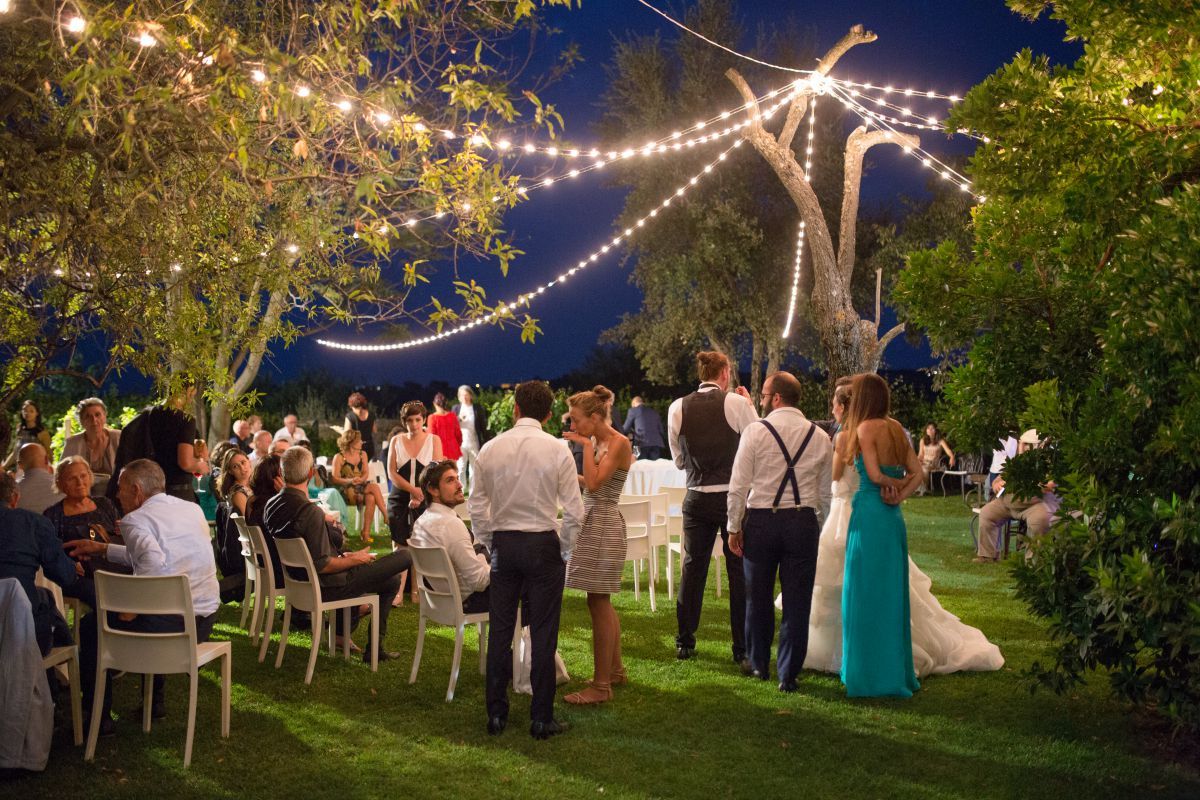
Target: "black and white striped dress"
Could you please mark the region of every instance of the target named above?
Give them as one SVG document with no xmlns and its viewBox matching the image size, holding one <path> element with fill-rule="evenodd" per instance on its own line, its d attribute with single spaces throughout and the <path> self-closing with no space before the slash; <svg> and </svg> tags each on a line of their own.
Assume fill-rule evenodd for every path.
<svg viewBox="0 0 1200 800">
<path fill-rule="evenodd" d="M 617 505 L 627 476 L 627 470 L 619 468 L 597 491 L 584 491 L 585 516 L 581 531 L 577 538 L 572 556 L 567 566 L 566 587 L 601 594 L 613 594 L 620 591 L 626 551 L 625 523 Z"/>
</svg>

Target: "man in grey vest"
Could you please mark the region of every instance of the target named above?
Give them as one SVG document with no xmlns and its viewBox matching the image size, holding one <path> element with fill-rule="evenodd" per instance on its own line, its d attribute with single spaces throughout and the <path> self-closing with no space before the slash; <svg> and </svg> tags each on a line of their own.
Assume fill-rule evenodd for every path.
<svg viewBox="0 0 1200 800">
<path fill-rule="evenodd" d="M 745 674 L 767 681 L 775 623 L 774 592 L 777 572 L 782 591 L 783 609 L 777 664 L 780 691 L 796 692 L 796 678 L 805 660 L 821 523 L 828 515 L 832 497 L 832 445 L 829 438 L 797 408 L 802 390 L 798 380 L 789 372 L 775 372 L 764 381 L 761 406 L 768 415 L 743 433 L 734 462 L 728 494 L 729 549 L 743 556 L 748 595 L 746 624 L 749 664 Z"/>
<path fill-rule="evenodd" d="M 745 581 L 741 557 L 730 550 L 726 530 L 727 492 L 734 459 L 742 430 L 757 421 L 758 417 L 744 387 L 739 387 L 735 393 L 728 392 L 731 374 L 730 362 L 723 353 L 705 350 L 697 355 L 698 372 L 701 382 L 697 391 L 672 403 L 668 413 L 668 439 L 674 463 L 686 471 L 688 491 L 682 508 L 684 549 L 681 583 L 677 603 L 677 658 L 685 660 L 695 656 L 695 633 L 699 624 L 709 565 L 717 534 L 723 539 L 729 590 L 733 660 L 741 665 L 745 658 Z"/>
</svg>

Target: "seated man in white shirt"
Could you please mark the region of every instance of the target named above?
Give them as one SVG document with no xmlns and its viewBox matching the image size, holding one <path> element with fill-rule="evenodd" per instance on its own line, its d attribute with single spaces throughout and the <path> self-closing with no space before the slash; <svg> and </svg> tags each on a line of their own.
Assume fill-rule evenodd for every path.
<svg viewBox="0 0 1200 800">
<path fill-rule="evenodd" d="M 284 426 L 274 433 L 273 440 L 285 440 L 291 445 L 295 445 L 304 440 L 308 440 L 307 435 L 303 428 L 298 426 L 298 417 L 294 414 L 288 414 L 283 418 Z"/>
<path fill-rule="evenodd" d="M 203 642 L 210 636 L 219 606 L 219 592 L 214 554 L 207 522 L 198 504 L 165 494 L 166 480 L 162 468 L 150 459 L 138 459 L 126 465 L 119 475 L 118 496 L 121 507 L 127 512 L 120 522 L 120 532 L 126 544 L 120 545 L 85 539 L 70 541 L 62 545 L 72 557 L 100 556 L 116 563 L 131 566 L 134 575 L 166 576 L 183 574 L 188 576 L 195 615 L 197 640 Z M 84 710 L 91 713 L 97 666 L 98 621 L 94 612 L 83 618 L 80 629 L 81 665 Z M 137 615 L 130 618 L 113 615 L 108 622 L 112 627 L 150 633 L 176 632 L 183 629 L 182 618 L 169 615 Z M 155 675 L 151 717 L 165 718 L 163 675 Z M 112 693 L 110 684 L 105 693 L 100 728 L 101 736 L 113 733 L 114 724 L 110 713 Z"/>
<path fill-rule="evenodd" d="M 446 460 L 429 465 L 421 476 L 420 487 L 429 503 L 428 509 L 416 520 L 409 544 L 424 547 L 441 547 L 446 550 L 458 580 L 463 600 L 463 610 L 467 613 L 481 613 L 489 610 L 490 558 L 487 548 L 481 544 L 474 544 L 471 534 L 453 509 L 465 502 L 462 483 L 459 479 L 456 461 Z"/>
</svg>

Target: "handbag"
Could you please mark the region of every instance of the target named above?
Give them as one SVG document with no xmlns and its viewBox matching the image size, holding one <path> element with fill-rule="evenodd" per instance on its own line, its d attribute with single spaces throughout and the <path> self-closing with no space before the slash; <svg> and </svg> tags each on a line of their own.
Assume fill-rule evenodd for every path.
<svg viewBox="0 0 1200 800">
<path fill-rule="evenodd" d="M 517 654 L 520 667 L 514 670 L 513 679 L 513 687 L 515 692 L 529 695 L 533 694 L 531 682 L 532 650 L 529 628 L 525 626 L 522 630 L 521 640 Z M 556 685 L 563 685 L 571 680 L 565 664 L 557 649 L 554 655 L 556 679 Z"/>
</svg>

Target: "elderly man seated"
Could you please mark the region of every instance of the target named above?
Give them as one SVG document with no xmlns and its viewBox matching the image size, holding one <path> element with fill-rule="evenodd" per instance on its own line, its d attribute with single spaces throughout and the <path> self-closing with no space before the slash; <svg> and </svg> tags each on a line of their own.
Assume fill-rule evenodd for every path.
<svg viewBox="0 0 1200 800">
<path fill-rule="evenodd" d="M 208 525 L 198 504 L 165 494 L 166 480 L 162 467 L 150 459 L 138 459 L 125 466 L 119 475 L 118 498 L 125 515 L 121 520 L 120 531 L 125 544 L 119 545 L 85 539 L 69 541 L 62 546 L 74 557 L 101 556 L 112 562 L 132 567 L 134 575 L 160 576 L 184 574 L 189 578 L 198 641 L 206 641 L 210 636 L 219 604 L 219 592 L 214 555 Z M 84 617 L 80 626 L 81 668 L 85 710 L 91 712 L 97 668 L 98 622 L 94 613 Z M 170 615 L 136 615 L 131 618 L 110 614 L 109 625 L 122 629 L 150 633 L 176 632 L 183 629 L 182 618 Z M 165 718 L 164 690 L 165 682 L 162 675 L 155 675 L 151 713 L 153 718 Z M 112 734 L 114 727 L 111 712 L 111 685 L 107 676 L 100 730 L 102 736 Z"/>
<path fill-rule="evenodd" d="M 35 632 L 42 654 L 47 654 L 53 644 L 70 644 L 70 632 L 48 593 L 35 587 L 35 579 L 38 569 L 42 569 L 46 577 L 64 587 L 70 587 L 77 580 L 75 563 L 61 550 L 60 543 L 49 520 L 38 514 L 18 507 L 19 490 L 11 474 L 0 471 L 0 578 L 17 578 L 28 596 L 33 610 Z"/>
<path fill-rule="evenodd" d="M 27 443 L 20 448 L 18 463 L 23 474 L 17 485 L 20 495 L 19 508 L 40 514 L 63 498 L 55 484 L 52 469 L 48 462 L 46 450 L 39 443 Z"/>
<path fill-rule="evenodd" d="M 263 430 L 253 435 L 253 446 L 249 456 L 252 465 L 256 465 L 272 453 L 272 438 L 269 432 Z"/>
<path fill-rule="evenodd" d="M 483 545 L 473 544 L 472 535 L 453 509 L 465 502 L 462 483 L 459 479 L 456 462 L 451 460 L 433 463 L 425 469 L 419 484 L 429 502 L 428 508 L 415 522 L 410 544 L 426 547 L 441 547 L 446 550 L 458 580 L 463 600 L 463 610 L 467 613 L 480 613 L 489 610 L 490 559 L 487 550 Z"/>
<path fill-rule="evenodd" d="M 1004 491 L 1005 480 L 998 476 L 992 483 L 993 499 L 980 509 L 977 556 L 973 559 L 973 563 L 990 563 L 1000 560 L 997 544 L 999 525 L 1010 519 L 1025 521 L 1029 537 L 1038 537 L 1048 530 L 1051 519 L 1058 506 L 1058 498 L 1054 493 L 1055 483 L 1043 484 L 1043 493 L 1040 497 L 1024 498 L 1013 497 Z M 1031 429 L 1022 434 L 1018 442 L 1017 454 L 1021 454 L 1040 446 L 1037 430 Z"/>
<path fill-rule="evenodd" d="M 280 460 L 285 488 L 267 502 L 263 517 L 267 533 L 275 538 L 300 538 L 305 542 L 318 575 L 323 598 L 333 600 L 376 594 L 379 598 L 379 630 L 381 646 L 387 629 L 388 614 L 400 585 L 400 574 L 409 568 L 411 562 L 407 549 L 400 549 L 379 558 L 368 548 L 347 553 L 342 551 L 343 534 L 332 530 L 321 507 L 310 501 L 307 489 L 313 471 L 314 457 L 305 447 L 293 447 L 286 450 Z M 381 647 L 378 657 L 380 661 L 398 658 L 400 653 L 385 652 Z M 352 626 L 357 624 L 357 609 L 352 616 Z M 342 616 L 337 614 L 337 623 L 340 628 Z M 364 658 L 369 660 L 369 653 L 364 653 Z"/>
<path fill-rule="evenodd" d="M 252 442 L 255 434 L 251 429 L 250 423 L 246 420 L 236 420 L 232 425 L 232 435 L 228 441 L 236 446 L 244 453 L 248 455 L 252 452 L 253 448 Z"/>
</svg>

